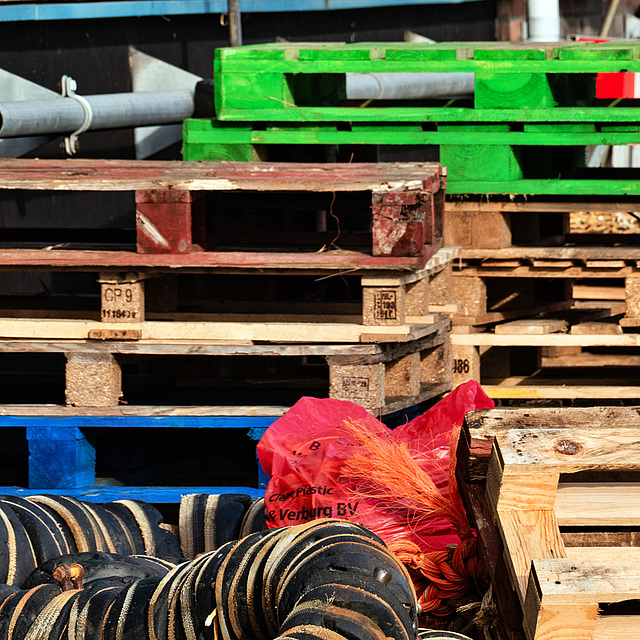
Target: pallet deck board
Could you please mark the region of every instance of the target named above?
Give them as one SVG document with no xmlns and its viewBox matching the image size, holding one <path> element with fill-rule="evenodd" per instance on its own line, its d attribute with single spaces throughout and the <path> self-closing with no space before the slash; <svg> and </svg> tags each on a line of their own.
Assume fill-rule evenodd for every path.
<svg viewBox="0 0 640 640">
<path fill-rule="evenodd" d="M 354 323 L 343 323 L 239 322 L 170 322 L 150 321 L 143 323 L 114 323 L 84 320 L 0 319 L 0 339 L 51 340 L 80 340 L 92 338 L 92 332 L 103 332 L 106 336 L 110 331 L 119 336 L 124 330 L 134 332 L 138 339 L 151 344 L 161 344 L 175 340 L 210 341 L 237 341 L 285 343 L 290 342 L 317 343 L 402 342 L 415 340 L 433 333 L 435 324 L 441 323 L 438 315 L 422 319 L 428 322 L 395 326 L 366 326 Z"/>
<path fill-rule="evenodd" d="M 76 159 L 53 160 L 24 159 L 0 159 L 0 185 L 1 189 L 104 191 L 162 190 L 187 191 L 227 191 L 239 189 L 251 191 L 382 191 L 390 193 L 411 189 L 440 189 L 441 172 L 438 163 L 321 164 L 299 163 L 192 162 L 172 161 L 106 160 Z"/>
</svg>

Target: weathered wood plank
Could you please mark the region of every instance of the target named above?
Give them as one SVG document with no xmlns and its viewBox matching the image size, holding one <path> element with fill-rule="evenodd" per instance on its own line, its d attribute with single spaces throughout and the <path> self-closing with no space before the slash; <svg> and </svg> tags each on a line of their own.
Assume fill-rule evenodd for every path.
<svg viewBox="0 0 640 640">
<path fill-rule="evenodd" d="M 396 257 L 375 257 L 369 254 L 355 251 L 337 250 L 310 253 L 300 252 L 278 253 L 270 252 L 208 251 L 174 254 L 145 254 L 128 251 L 78 250 L 56 250 L 6 249 L 0 250 L 0 267 L 11 267 L 18 269 L 77 270 L 135 270 L 145 268 L 171 272 L 176 269 L 192 270 L 196 271 L 215 269 L 221 272 L 237 273 L 258 269 L 260 273 L 281 272 L 287 270 L 302 270 L 310 272 L 327 273 L 338 271 L 352 275 L 367 271 L 411 271 L 423 268 L 433 252 L 427 245 L 422 256 Z"/>
<path fill-rule="evenodd" d="M 632 427 L 622 428 L 616 426 L 595 430 L 589 425 L 572 429 L 570 433 L 563 429 L 550 428 L 524 429 L 511 429 L 496 433 L 494 445 L 499 447 L 499 458 L 503 474 L 508 470 L 510 474 L 531 474 L 542 477 L 550 473 L 571 473 L 587 470 L 640 470 L 640 430 Z"/>
<path fill-rule="evenodd" d="M 622 386 L 610 381 L 601 381 L 601 385 L 585 385 L 584 381 L 566 380 L 564 384 L 559 384 L 548 381 L 544 382 L 536 378 L 529 380 L 525 378 L 511 377 L 498 384 L 492 384 L 490 380 L 483 384 L 484 391 L 493 399 L 540 399 L 544 400 L 559 399 L 622 399 L 636 401 L 640 396 L 640 386 Z"/>
<path fill-rule="evenodd" d="M 465 419 L 465 426 L 472 437 L 488 437 L 497 432 L 512 429 L 534 429 L 547 428 L 552 425 L 554 429 L 571 428 L 582 428 L 586 425 L 595 430 L 605 427 L 609 428 L 613 425 L 620 429 L 640 429 L 640 407 L 595 406 L 586 408 L 574 407 L 550 408 L 538 407 L 534 409 L 528 408 L 504 408 L 474 411 L 468 414 Z"/>
<path fill-rule="evenodd" d="M 192 162 L 70 159 L 61 160 L 21 159 L 0 160 L 0 189 L 107 191 L 159 190 L 246 190 L 261 191 L 298 190 L 304 185 L 303 191 L 382 191 L 390 193 L 407 190 L 426 189 L 438 192 L 443 174 L 439 163 L 355 163 L 315 163 Z"/>
</svg>

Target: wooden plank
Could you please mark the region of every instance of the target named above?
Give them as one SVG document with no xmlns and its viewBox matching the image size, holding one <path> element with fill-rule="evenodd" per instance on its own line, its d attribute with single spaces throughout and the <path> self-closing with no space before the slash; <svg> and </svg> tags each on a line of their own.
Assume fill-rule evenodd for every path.
<svg viewBox="0 0 640 640">
<path fill-rule="evenodd" d="M 572 325 L 570 329 L 570 334 L 575 335 L 619 335 L 623 333 L 621 327 L 617 324 L 609 322 L 597 322 L 594 321 L 590 322 L 584 322 Z"/>
<path fill-rule="evenodd" d="M 578 245 L 560 246 L 515 246 L 498 249 L 477 249 L 465 248 L 461 249 L 460 256 L 462 260 L 558 260 L 593 261 L 602 261 L 603 265 L 612 261 L 615 266 L 621 261 L 631 261 L 640 259 L 640 246 L 629 244 L 625 246 L 582 246 Z"/>
<path fill-rule="evenodd" d="M 268 191 L 295 190 L 328 192 L 339 191 L 381 191 L 392 193 L 423 189 L 439 190 L 442 173 L 439 163 L 280 163 L 210 162 L 104 160 L 78 159 L 48 160 L 2 159 L 0 163 L 0 187 L 4 189 L 104 191 L 163 190 L 205 191 L 230 190 Z"/>
<path fill-rule="evenodd" d="M 532 569 L 523 610 L 524 616 L 523 624 L 528 640 L 540 640 L 544 639 L 555 640 L 589 640 L 593 638 L 594 625 L 599 609 L 597 603 L 573 603 L 569 605 L 559 602 L 554 602 L 553 596 L 547 597 L 542 591 L 541 586 L 536 579 L 536 571 Z"/>
<path fill-rule="evenodd" d="M 596 286 L 573 283 L 573 295 L 574 299 L 607 300 L 625 300 L 625 292 L 623 286 Z"/>
<path fill-rule="evenodd" d="M 559 526 L 607 526 L 611 527 L 626 526 L 640 526 L 640 483 L 571 483 L 559 483 L 555 503 L 555 510 Z"/>
<path fill-rule="evenodd" d="M 35 340 L 0 340 L 0 352 L 9 353 L 61 353 L 84 352 L 134 354 L 193 355 L 262 355 L 285 356 L 379 355 L 385 353 L 388 345 L 374 344 L 253 344 L 249 341 L 207 341 L 183 340 L 159 343 L 151 343 L 144 341 L 123 341 L 69 340 L 65 341 Z"/>
<path fill-rule="evenodd" d="M 497 517 L 500 530 L 505 546 L 508 567 L 510 571 L 511 579 L 522 605 L 524 605 L 531 563 L 534 558 L 549 557 L 562 557 L 566 555 L 553 510 L 527 510 L 506 509 L 499 511 Z"/>
<path fill-rule="evenodd" d="M 598 640 L 635 640 L 637 636 L 638 617 L 630 615 L 618 615 L 614 616 L 600 616 L 595 620 L 594 629 L 594 637 Z"/>
<path fill-rule="evenodd" d="M 621 602 L 640 598 L 640 563 L 622 560 L 618 562 L 601 563 L 583 562 L 565 558 L 538 558 L 533 560 L 533 568 L 544 600 L 551 598 L 556 604 L 589 604 Z"/>
<path fill-rule="evenodd" d="M 472 200 L 467 198 L 460 200 L 449 197 L 446 203 L 446 210 L 458 211 L 462 212 L 467 211 L 493 211 L 497 210 L 516 213 L 524 212 L 569 213 L 581 211 L 614 212 L 634 210 L 640 207 L 640 203 L 622 201 L 614 202 L 597 202 L 593 201 L 574 202 L 552 201 L 530 198 L 519 200 L 502 199 L 494 197 L 487 200 Z"/>
<path fill-rule="evenodd" d="M 536 269 L 564 269 L 569 268 L 573 266 L 573 261 L 569 260 L 563 260 L 559 259 L 553 260 L 545 260 L 540 259 L 532 261 L 532 266 Z"/>
<path fill-rule="evenodd" d="M 586 424 L 597 430 L 614 425 L 618 428 L 625 429 L 640 429 L 640 406 L 627 406 L 623 407 L 609 406 L 594 406 L 592 407 L 538 407 L 534 409 L 517 407 L 475 411 L 468 414 L 465 419 L 465 427 L 473 438 L 492 437 L 495 433 L 509 429 L 546 428 L 553 424 L 554 429 L 567 429 L 582 428 Z"/>
<path fill-rule="evenodd" d="M 401 342 L 416 339 L 431 333 L 433 325 L 411 325 L 389 326 L 370 327 L 355 324 L 325 323 L 307 323 L 303 324 L 285 323 L 276 324 L 224 322 L 164 322 L 151 321 L 144 323 L 128 323 L 127 329 L 140 331 L 143 340 L 162 342 L 169 340 L 237 340 L 283 342 L 327 343 L 346 342 Z M 120 330 L 122 325 L 79 320 L 58 320 L 0 319 L 0 336 L 4 339 L 43 339 L 48 340 L 85 339 L 91 330 Z"/>
<path fill-rule="evenodd" d="M 270 423 L 262 418 L 274 419 L 283 415 L 291 407 L 285 406 L 256 405 L 242 406 L 147 406 L 123 405 L 112 407 L 78 407 L 59 405 L 0 405 L 0 419 L 3 426 L 32 424 L 35 419 L 57 418 L 56 423 L 66 426 L 98 426 L 103 425 L 128 427 L 135 424 L 141 427 L 149 426 L 166 427 L 180 426 L 182 420 L 190 419 L 188 424 L 194 428 L 200 426 L 200 420 L 206 425 L 205 418 L 233 418 L 248 419 L 247 426 Z M 257 422 L 252 418 L 260 418 Z M 12 417 L 13 422 L 6 418 Z M 233 426 L 234 421 L 228 421 Z M 216 423 L 212 420 L 211 425 Z"/>
<path fill-rule="evenodd" d="M 640 356 L 622 355 L 624 354 L 616 355 L 582 353 L 584 354 L 552 357 L 542 357 L 540 362 L 542 368 L 548 367 L 555 368 L 574 368 L 597 367 L 640 367 Z"/>
<path fill-rule="evenodd" d="M 355 251 L 337 250 L 310 253 L 300 252 L 293 253 L 220 251 L 209 251 L 174 254 L 144 254 L 127 251 L 105 251 L 6 249 L 0 251 L 0 267 L 45 270 L 138 270 L 142 268 L 170 272 L 176 269 L 193 270 L 197 271 L 214 269 L 230 273 L 245 273 L 253 269 L 260 273 L 281 272 L 285 270 L 302 270 L 311 272 L 328 273 L 339 271 L 343 274 L 355 275 L 365 271 L 409 271 L 422 268 L 433 253 L 429 245 L 425 245 L 425 251 L 421 256 L 401 257 L 377 257 Z"/>
<path fill-rule="evenodd" d="M 637 400 L 640 396 L 640 386 L 567 384 L 558 385 L 550 384 L 542 384 L 538 381 L 526 383 L 524 378 L 511 377 L 499 385 L 483 383 L 483 390 L 493 399 L 529 400 L 538 399 L 548 400 L 557 399 L 585 399 L 589 400 L 600 399 L 612 399 Z"/>
<path fill-rule="evenodd" d="M 551 313 L 570 308 L 572 304 L 571 300 L 562 301 L 544 304 L 538 304 L 533 307 L 524 308 L 505 311 L 492 311 L 465 316 L 466 315 L 455 315 L 454 320 L 456 325 L 477 325 L 497 323 L 512 319 L 531 315 L 535 310 L 535 313 Z"/>
<path fill-rule="evenodd" d="M 505 323 L 495 326 L 495 334 L 516 335 L 545 335 L 560 332 L 564 332 L 568 329 L 568 324 L 565 320 L 555 319 L 534 319 L 518 320 Z"/>
<path fill-rule="evenodd" d="M 614 426 L 607 429 L 593 430 L 590 426 L 572 429 L 570 435 L 563 429 L 548 428 L 526 429 L 513 429 L 496 433 L 494 447 L 498 446 L 500 453 L 499 457 L 503 475 L 509 470 L 509 474 L 530 474 L 544 478 L 551 473 L 571 473 L 587 470 L 628 470 L 640 470 L 640 439 L 637 428 L 618 428 Z"/>
<path fill-rule="evenodd" d="M 557 278 L 576 278 L 587 277 L 591 279 L 620 278 L 637 273 L 637 267 L 629 265 L 621 268 L 609 270 L 599 269 L 590 269 L 580 265 L 576 265 L 559 268 L 547 268 L 543 269 L 526 264 L 520 264 L 516 266 L 502 266 L 495 265 L 486 267 L 462 262 L 462 271 L 455 271 L 454 275 L 461 277 L 479 276 L 484 277 L 498 277 Z"/>
<path fill-rule="evenodd" d="M 640 334 L 630 333 L 612 335 L 608 334 L 593 334 L 583 335 L 561 334 L 535 335 L 506 335 L 486 333 L 476 333 L 472 334 L 451 334 L 452 344 L 480 346 L 528 346 L 535 347 L 558 346 L 571 346 L 588 347 L 605 346 L 628 347 L 640 346 Z"/>
<path fill-rule="evenodd" d="M 606 565 L 610 563 L 612 565 L 623 562 L 640 562 L 640 547 L 621 546 L 611 547 L 601 547 L 597 546 L 589 547 L 570 547 L 566 546 L 567 558 L 575 561 Z"/>
</svg>

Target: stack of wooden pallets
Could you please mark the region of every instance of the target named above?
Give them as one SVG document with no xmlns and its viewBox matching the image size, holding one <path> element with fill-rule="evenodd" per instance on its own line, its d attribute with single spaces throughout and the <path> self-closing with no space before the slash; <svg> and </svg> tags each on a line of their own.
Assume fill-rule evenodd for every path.
<svg viewBox="0 0 640 640">
<path fill-rule="evenodd" d="M 599 152 L 608 145 L 632 145 L 640 143 L 639 112 L 633 101 L 614 99 L 601 91 L 603 74 L 633 73 L 640 69 L 640 45 L 630 42 L 569 44 L 443 43 L 276 44 L 217 50 L 215 56 L 215 118 L 185 121 L 183 155 L 189 160 L 299 158 L 324 149 L 326 157 L 375 159 L 385 153 L 380 147 L 435 145 L 448 172 L 448 200 L 443 221 L 446 245 L 463 247 L 454 271 L 454 299 L 462 308 L 453 318 L 454 383 L 475 377 L 497 398 L 614 399 L 639 397 L 639 389 L 628 381 L 636 377 L 638 334 L 638 256 L 632 235 L 617 238 L 575 233 L 571 217 L 636 212 L 640 207 L 634 169 L 600 167 Z M 416 100 L 348 100 L 349 74 L 437 73 L 474 73 L 474 95 Z M 509 324 L 513 320 L 535 317 L 537 322 Z M 537 323 L 539 316 L 554 322 Z"/>
<path fill-rule="evenodd" d="M 41 405 L 53 396 L 31 384 L 26 403 L 3 407 L 0 426 L 25 428 L 30 451 L 29 490 L 56 489 L 99 497 L 95 487 L 96 467 L 105 468 L 105 457 L 92 434 L 118 428 L 200 427 L 245 430 L 253 440 L 305 392 L 353 401 L 384 417 L 411 408 L 452 388 L 449 318 L 438 312 L 449 309 L 453 250 L 443 248 L 442 223 L 445 177 L 438 164 L 391 164 L 345 165 L 13 160 L 0 162 L 0 183 L 3 189 L 130 193 L 128 244 L 110 245 L 87 232 L 86 237 L 36 244 L 27 231 L 12 234 L 0 250 L 0 271 L 56 273 L 56 282 L 79 272 L 86 274 L 85 289 L 75 288 L 75 295 L 20 296 L 5 300 L 0 316 L 0 361 L 35 354 L 63 354 L 65 362 L 54 378 L 54 407 Z M 10 391 L 17 386 L 8 374 L 3 403 L 21 402 Z M 180 490 L 155 491 L 156 500 L 174 501 Z M 180 445 L 171 458 L 180 458 Z"/>
</svg>

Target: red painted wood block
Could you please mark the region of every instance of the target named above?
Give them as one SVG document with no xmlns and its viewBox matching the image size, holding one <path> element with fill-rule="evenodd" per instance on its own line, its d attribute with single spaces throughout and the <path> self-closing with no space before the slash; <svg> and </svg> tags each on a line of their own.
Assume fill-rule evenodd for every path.
<svg viewBox="0 0 640 640">
<path fill-rule="evenodd" d="M 204 202 L 201 193 L 179 190 L 145 190 L 136 192 L 136 220 L 137 252 L 142 253 L 174 253 L 179 254 L 202 251 L 205 237 L 204 216 Z"/>
<path fill-rule="evenodd" d="M 372 210 L 373 218 L 373 244 L 372 248 L 374 256 L 415 256 L 423 254 L 425 243 L 430 244 L 434 237 L 434 206 L 432 193 L 423 191 L 388 193 L 384 194 L 374 193 Z"/>
</svg>

